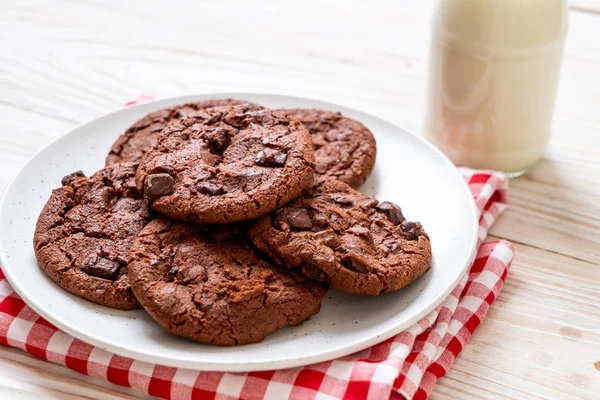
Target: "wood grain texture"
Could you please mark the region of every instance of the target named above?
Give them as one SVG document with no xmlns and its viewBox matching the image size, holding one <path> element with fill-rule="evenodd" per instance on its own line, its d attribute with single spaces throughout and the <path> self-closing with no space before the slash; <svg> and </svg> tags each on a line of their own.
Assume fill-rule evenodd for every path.
<svg viewBox="0 0 600 400">
<path fill-rule="evenodd" d="M 488 398 L 500 398 L 591 399 L 600 389 L 599 371 L 593 366 L 600 354 L 600 309 L 598 305 L 598 265 L 524 245 L 516 244 L 517 257 L 512 267 L 503 290 L 469 344 L 460 355 L 449 375 L 437 384 L 435 398 L 453 398 L 462 399 L 466 395 Z"/>
<path fill-rule="evenodd" d="M 27 398 L 36 398 L 40 397 L 56 399 L 87 398 L 113 400 L 121 400 L 135 398 L 152 398 L 143 392 L 114 385 L 102 379 L 87 377 L 61 366 L 49 363 L 35 358 L 19 350 L 2 346 L 0 350 L 0 398 L 5 399 L 11 398 L 18 399 L 27 396 Z"/>
<path fill-rule="evenodd" d="M 182 0 L 133 2 L 77 1 L 58 0 L 51 3 L 40 0 L 0 1 L 0 191 L 31 155 L 78 124 L 120 108 L 124 102 L 145 92 L 158 98 L 205 92 L 245 91 L 268 92 L 313 97 L 354 107 L 379 116 L 418 134 L 421 130 L 426 81 L 431 1 L 422 2 L 381 0 L 366 2 L 337 0 L 290 2 L 271 0 L 249 3 L 238 0 L 186 2 Z M 596 0 L 574 0 L 557 104 L 553 137 L 546 156 L 526 176 L 510 182 L 510 206 L 491 232 L 517 243 L 517 258 L 502 293 L 449 374 L 437 384 L 433 399 L 568 398 L 594 399 L 600 391 L 600 373 L 593 364 L 600 361 L 600 161 L 600 40 L 600 2 Z M 142 395 L 32 358 L 15 350 L 0 348 L 0 389 L 56 398 L 78 397 L 119 399 Z"/>
</svg>

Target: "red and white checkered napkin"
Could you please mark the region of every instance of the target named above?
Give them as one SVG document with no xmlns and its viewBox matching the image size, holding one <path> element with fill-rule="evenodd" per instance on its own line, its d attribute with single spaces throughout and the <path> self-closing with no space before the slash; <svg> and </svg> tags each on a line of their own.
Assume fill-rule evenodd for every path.
<svg viewBox="0 0 600 400">
<path fill-rule="evenodd" d="M 514 254 L 514 247 L 507 241 L 482 243 L 490 226 L 506 206 L 507 180 L 506 175 L 496 172 L 486 172 L 459 168 L 469 185 L 481 214 L 477 257 L 468 272 L 441 305 L 412 327 L 390 339 L 361 352 L 335 360 L 298 368 L 274 371 L 242 373 L 202 372 L 156 365 L 118 356 L 85 343 L 62 332 L 39 316 L 21 300 L 0 271 L 0 343 L 22 349 L 39 358 L 68 367 L 84 374 L 102 377 L 113 383 L 124 386 L 138 388 L 154 396 L 173 399 L 320 399 L 379 399 L 390 398 L 425 399 L 432 390 L 437 379 L 445 375 L 451 367 L 456 356 L 468 342 L 473 332 L 483 319 L 502 287 Z"/>
</svg>

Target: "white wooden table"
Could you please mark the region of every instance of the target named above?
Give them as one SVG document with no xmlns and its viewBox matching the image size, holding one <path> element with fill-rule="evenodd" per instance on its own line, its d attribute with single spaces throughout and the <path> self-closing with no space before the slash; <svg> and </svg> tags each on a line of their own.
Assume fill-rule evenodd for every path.
<svg viewBox="0 0 600 400">
<path fill-rule="evenodd" d="M 241 0 L 197 1 L 190 5 L 181 0 L 143 2 L 0 0 L 0 191 L 33 153 L 82 122 L 120 108 L 124 102 L 142 93 L 160 97 L 220 91 L 258 91 L 306 96 L 341 103 L 382 117 L 419 133 L 423 117 L 431 2 L 322 0 L 292 2 L 275 0 L 248 2 Z M 546 157 L 528 174 L 510 183 L 510 207 L 492 230 L 493 238 L 507 238 L 517 245 L 517 257 L 501 294 L 448 375 L 439 381 L 432 398 L 507 398 L 598 399 L 600 392 L 600 1 L 582 0 L 573 3 L 552 141 Z M 117 399 L 142 396 L 140 392 L 124 389 L 30 357 L 23 352 L 0 346 L 0 397 L 24 398 L 27 394 L 60 398 L 90 398 Z"/>
</svg>

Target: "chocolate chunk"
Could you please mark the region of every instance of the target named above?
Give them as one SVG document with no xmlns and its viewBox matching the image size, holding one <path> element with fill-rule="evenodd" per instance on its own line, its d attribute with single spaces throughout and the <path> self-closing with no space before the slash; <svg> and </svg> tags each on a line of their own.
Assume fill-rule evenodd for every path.
<svg viewBox="0 0 600 400">
<path fill-rule="evenodd" d="M 281 226 L 281 222 L 285 222 L 292 227 L 299 229 L 308 229 L 312 228 L 312 223 L 309 215 L 306 209 L 302 208 L 296 208 L 286 207 L 278 211 L 276 216 L 275 223 Z"/>
<path fill-rule="evenodd" d="M 396 242 L 391 242 L 393 243 L 387 243 L 386 246 L 392 253 L 397 253 L 395 252 L 401 251 L 401 249 L 400 245 Z"/>
<path fill-rule="evenodd" d="M 352 200 L 347 197 L 340 194 L 335 194 L 331 196 L 331 199 L 336 203 L 343 205 L 349 205 L 353 204 Z"/>
<path fill-rule="evenodd" d="M 336 248 L 341 245 L 341 241 L 338 235 L 334 232 L 330 230 L 325 230 L 327 231 L 323 231 L 315 233 L 314 237 L 325 245 L 331 248 Z"/>
<path fill-rule="evenodd" d="M 173 190 L 175 185 L 175 181 L 172 176 L 166 173 L 160 173 L 156 174 L 147 175 L 144 191 L 145 196 L 152 198 L 158 196 L 162 196 L 170 194 Z"/>
<path fill-rule="evenodd" d="M 398 233 L 402 234 L 407 240 L 417 240 L 419 235 L 419 230 L 417 226 L 414 222 L 407 221 L 403 221 L 398 230 Z"/>
<path fill-rule="evenodd" d="M 97 255 L 93 255 L 93 256 L 84 262 L 83 266 L 82 271 L 90 275 L 101 278 L 110 280 L 114 280 L 119 269 L 119 263 L 104 258 Z"/>
<path fill-rule="evenodd" d="M 313 225 L 313 226 L 312 230 L 316 232 L 328 229 L 330 225 L 329 220 L 326 216 L 317 213 L 313 213 L 312 221 Z"/>
<path fill-rule="evenodd" d="M 206 132 L 204 136 L 208 143 L 212 153 L 222 154 L 225 149 L 229 146 L 232 134 L 231 130 L 223 128 L 218 127 L 213 129 Z"/>
<path fill-rule="evenodd" d="M 368 271 L 363 262 L 355 253 L 351 252 L 345 256 L 341 261 L 341 265 L 345 268 L 356 272 L 363 273 L 367 273 Z"/>
<path fill-rule="evenodd" d="M 67 186 L 71 183 L 78 178 L 83 177 L 85 177 L 85 174 L 80 170 L 75 172 L 74 172 L 62 178 L 61 182 L 62 186 Z"/>
<path fill-rule="evenodd" d="M 284 166 L 287 158 L 287 154 L 278 150 L 273 149 L 269 148 L 265 148 L 265 149 L 259 152 L 255 159 L 255 163 L 261 166 L 276 167 Z"/>
<path fill-rule="evenodd" d="M 210 182 L 200 181 L 195 185 L 196 191 L 197 189 L 200 193 L 214 196 L 222 193 L 222 188 L 219 187 L 219 186 L 214 183 Z"/>
<path fill-rule="evenodd" d="M 331 228 L 339 232 L 344 231 L 347 227 L 348 221 L 339 215 L 335 213 L 332 213 L 329 217 L 329 224 Z"/>
<path fill-rule="evenodd" d="M 327 274 L 313 265 L 309 263 L 305 263 L 300 266 L 300 271 L 305 275 L 314 280 L 319 281 L 327 281 Z"/>
<path fill-rule="evenodd" d="M 400 208 L 396 205 L 392 203 L 385 201 L 386 202 L 381 202 L 375 207 L 377 211 L 386 214 L 389 220 L 395 225 L 397 225 L 404 221 L 405 219 Z"/>
</svg>

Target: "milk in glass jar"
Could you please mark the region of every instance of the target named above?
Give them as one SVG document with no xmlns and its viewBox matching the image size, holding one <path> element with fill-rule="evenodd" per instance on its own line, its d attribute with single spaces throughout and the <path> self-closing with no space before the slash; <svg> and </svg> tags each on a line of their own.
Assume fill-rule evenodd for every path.
<svg viewBox="0 0 600 400">
<path fill-rule="evenodd" d="M 471 167 L 500 170 L 515 176 L 521 174 L 541 157 L 548 145 L 568 22 L 567 0 L 439 0 L 434 15 L 429 69 L 428 100 L 424 130 L 425 137 L 438 147 L 455 163 Z"/>
</svg>

